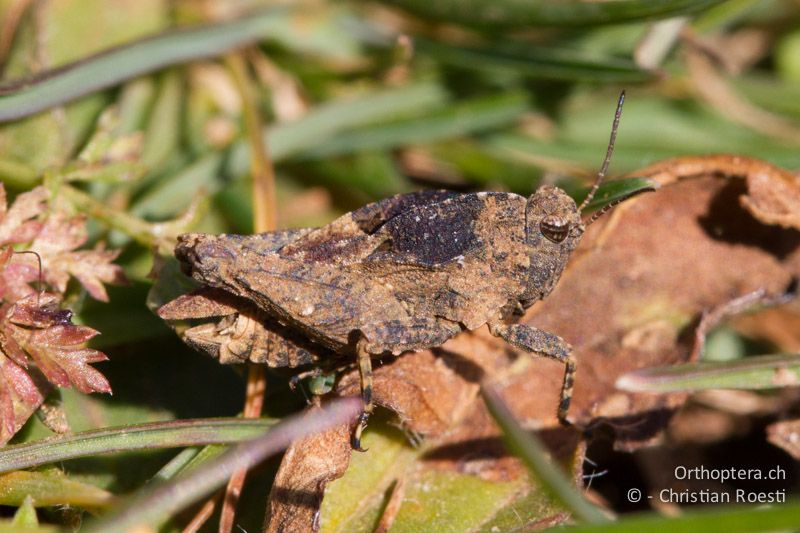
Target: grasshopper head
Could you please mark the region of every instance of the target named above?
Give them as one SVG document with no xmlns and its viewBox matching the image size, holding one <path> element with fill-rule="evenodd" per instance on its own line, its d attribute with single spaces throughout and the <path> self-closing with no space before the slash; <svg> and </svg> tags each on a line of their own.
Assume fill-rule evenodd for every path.
<svg viewBox="0 0 800 533">
<path fill-rule="evenodd" d="M 521 300 L 526 307 L 535 301 L 544 297 L 551 292 L 568 262 L 571 253 L 577 246 L 585 229 L 581 220 L 580 211 L 572 198 L 559 188 L 551 186 L 542 186 L 528 200 L 526 208 L 526 237 L 530 255 L 530 266 L 527 289 Z"/>
<path fill-rule="evenodd" d="M 543 298 L 551 292 L 564 269 L 571 253 L 577 246 L 587 225 L 620 201 L 610 204 L 599 211 L 584 224 L 581 219 L 581 212 L 593 199 L 608 170 L 615 142 L 625 95 L 623 90 L 619 96 L 606 155 L 593 185 L 580 207 L 562 190 L 553 186 L 542 186 L 529 198 L 526 208 L 526 239 L 530 249 L 530 268 L 528 278 L 528 285 L 524 293 L 519 299 L 523 307 L 528 307 L 535 301 Z"/>
<path fill-rule="evenodd" d="M 244 237 L 236 235 L 223 235 L 219 236 L 197 233 L 179 235 L 175 251 L 175 256 L 180 262 L 182 272 L 202 283 L 217 287 L 224 278 L 225 273 L 242 253 L 241 246 Z"/>
</svg>

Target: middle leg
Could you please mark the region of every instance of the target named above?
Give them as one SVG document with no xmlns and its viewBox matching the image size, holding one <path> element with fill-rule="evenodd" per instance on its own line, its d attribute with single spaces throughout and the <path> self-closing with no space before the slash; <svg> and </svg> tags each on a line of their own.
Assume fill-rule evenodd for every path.
<svg viewBox="0 0 800 533">
<path fill-rule="evenodd" d="M 363 451 L 360 441 L 368 419 L 374 408 L 373 401 L 371 356 L 389 352 L 398 355 L 405 351 L 429 348 L 441 345 L 460 331 L 461 327 L 456 323 L 436 318 L 412 318 L 405 320 L 396 320 L 364 326 L 356 344 L 356 350 L 361 382 L 361 391 L 364 408 L 352 437 L 351 445 L 355 450 Z"/>
<path fill-rule="evenodd" d="M 565 364 L 565 370 L 557 416 L 560 423 L 564 425 L 571 425 L 567 418 L 568 411 L 570 406 L 574 381 L 574 376 L 576 372 L 576 362 L 572 354 L 570 345 L 558 336 L 523 324 L 508 324 L 491 322 L 487 325 L 492 334 L 503 339 L 514 346 L 531 353 L 536 353 L 559 361 Z"/>
</svg>

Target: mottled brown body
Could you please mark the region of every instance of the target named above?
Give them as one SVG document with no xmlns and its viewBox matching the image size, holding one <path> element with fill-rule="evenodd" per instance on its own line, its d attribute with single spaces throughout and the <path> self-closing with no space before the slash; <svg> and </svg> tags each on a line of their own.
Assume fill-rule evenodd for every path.
<svg viewBox="0 0 800 533">
<path fill-rule="evenodd" d="M 364 411 L 353 437 L 353 447 L 360 450 L 360 437 L 372 408 L 372 356 L 437 347 L 463 330 L 473 330 L 486 324 L 490 332 L 518 348 L 563 362 L 566 366 L 557 418 L 566 424 L 576 366 L 569 345 L 556 335 L 525 325 L 508 322 L 552 291 L 585 230 L 580 211 L 591 202 L 608 169 L 625 96 L 624 90 L 618 101 L 606 156 L 593 186 L 580 207 L 559 187 L 543 186 L 527 199 L 516 194 L 487 192 L 460 194 L 446 191 L 428 191 L 399 195 L 371 204 L 347 214 L 321 228 L 274 232 L 251 236 L 191 234 L 181 236 L 175 252 L 185 272 L 207 287 L 168 303 L 158 311 L 164 319 L 217 318 L 185 332 L 186 341 L 226 362 L 245 358 L 275 367 L 327 362 L 338 355 L 356 355 L 360 373 Z M 645 190 L 641 189 L 610 203 L 587 220 L 587 225 L 623 199 Z M 312 341 L 317 347 L 306 351 L 298 334 Z"/>
<path fill-rule="evenodd" d="M 276 367 L 315 363 L 338 354 L 356 354 L 363 377 L 366 412 L 371 409 L 370 356 L 436 347 L 466 328 L 471 331 L 488 323 L 491 332 L 520 348 L 561 360 L 567 365 L 560 417 L 565 420 L 574 369 L 568 345 L 556 335 L 506 322 L 552 290 L 585 229 L 574 201 L 557 187 L 544 186 L 528 199 L 511 193 L 480 193 L 460 194 L 443 191 L 425 191 L 392 197 L 351 212 L 323 227 L 246 236 L 193 234 L 182 235 L 175 252 L 185 272 L 206 286 L 167 304 L 158 311 L 164 319 L 219 318 L 184 332 L 186 342 L 226 362 L 253 361 Z M 316 349 L 302 342 L 311 339 Z"/>
<path fill-rule="evenodd" d="M 271 332 L 281 324 L 338 353 L 354 348 L 353 334 L 360 332 L 367 340 L 367 350 L 373 354 L 428 348 L 442 343 L 462 329 L 472 329 L 501 320 L 550 293 L 583 231 L 574 201 L 556 187 L 545 187 L 528 200 L 515 194 L 497 193 L 459 194 L 435 191 L 396 196 L 349 213 L 323 228 L 248 236 L 191 234 L 182 236 L 175 252 L 188 275 L 219 291 L 205 291 L 190 298 L 213 298 L 224 315 L 250 301 L 257 307 L 242 313 L 260 321 Z M 561 219 L 569 229 L 561 242 L 554 242 L 541 231 L 543 219 Z M 271 366 L 287 366 L 270 360 Z"/>
</svg>

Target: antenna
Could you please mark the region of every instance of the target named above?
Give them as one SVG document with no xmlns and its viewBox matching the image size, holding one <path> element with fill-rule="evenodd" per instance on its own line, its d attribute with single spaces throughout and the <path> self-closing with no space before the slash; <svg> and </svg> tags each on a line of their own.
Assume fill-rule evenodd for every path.
<svg viewBox="0 0 800 533">
<path fill-rule="evenodd" d="M 624 89 L 619 96 L 611 131 L 610 138 L 605 158 L 599 171 L 592 187 L 587 196 L 583 201 L 578 209 L 580 213 L 591 201 L 594 197 L 600 185 L 604 179 L 609 166 L 615 143 L 623 105 L 625 97 Z M 600 212 L 604 212 L 608 209 L 604 208 Z M 611 204 L 612 206 L 617 204 Z"/>
</svg>

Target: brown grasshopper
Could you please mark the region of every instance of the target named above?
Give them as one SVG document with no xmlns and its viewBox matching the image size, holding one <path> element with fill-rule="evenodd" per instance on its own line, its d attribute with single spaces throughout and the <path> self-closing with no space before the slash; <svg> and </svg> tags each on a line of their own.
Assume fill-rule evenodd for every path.
<svg viewBox="0 0 800 533">
<path fill-rule="evenodd" d="M 609 204 L 584 223 L 580 215 L 605 177 L 612 153 L 625 93 L 619 99 L 607 153 L 591 191 L 579 207 L 562 189 L 544 185 L 527 199 L 513 193 L 425 191 L 399 195 L 357 209 L 320 228 L 282 231 L 249 236 L 193 234 L 182 235 L 174 252 L 184 271 L 206 287 L 162 306 L 158 314 L 166 319 L 223 317 L 184 332 L 186 342 L 227 362 L 250 360 L 274 367 L 294 367 L 348 354 L 356 356 L 360 372 L 364 410 L 353 436 L 353 447 L 360 450 L 360 437 L 372 408 L 372 357 L 436 347 L 465 329 L 473 330 L 487 324 L 491 333 L 524 350 L 561 361 L 566 365 L 557 418 L 566 424 L 576 367 L 569 344 L 554 334 L 508 320 L 550 294 L 588 224 L 617 203 Z"/>
</svg>

